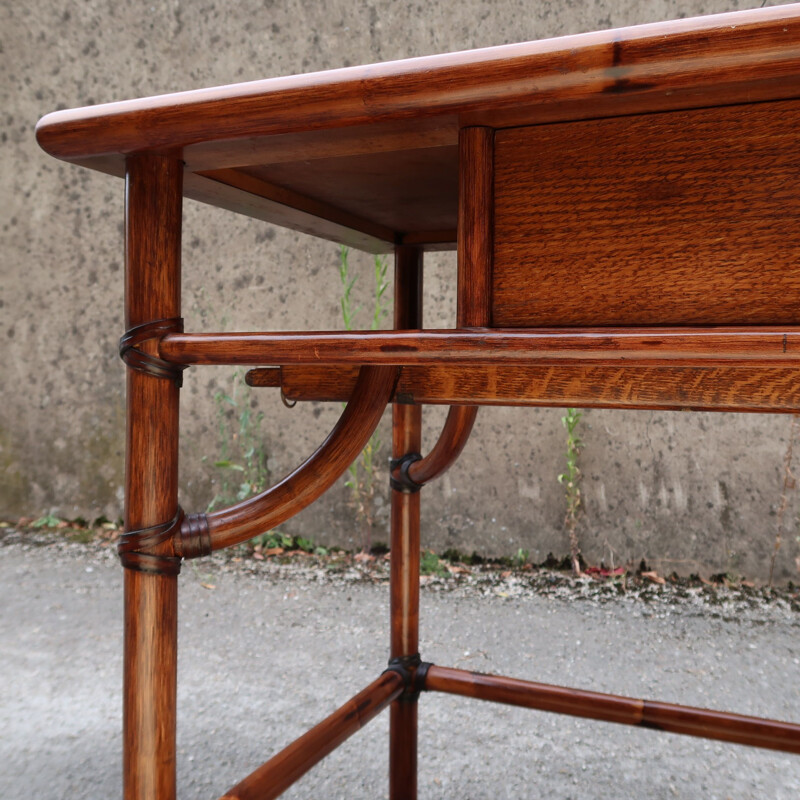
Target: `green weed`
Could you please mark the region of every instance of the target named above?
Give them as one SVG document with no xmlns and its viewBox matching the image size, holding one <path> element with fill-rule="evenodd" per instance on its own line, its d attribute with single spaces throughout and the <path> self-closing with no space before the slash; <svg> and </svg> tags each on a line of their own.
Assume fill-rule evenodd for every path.
<svg viewBox="0 0 800 800">
<path fill-rule="evenodd" d="M 577 428 L 582 416 L 581 412 L 573 408 L 568 408 L 565 415 L 561 420 L 567 431 L 566 452 L 566 471 L 558 475 L 558 481 L 565 486 L 566 511 L 565 525 L 569 534 L 570 550 L 573 571 L 576 575 L 580 574 L 580 550 L 577 529 L 578 520 L 581 510 L 581 472 L 578 465 L 579 455 L 582 446 L 582 442 L 577 432 Z"/>
<path fill-rule="evenodd" d="M 267 453 L 261 432 L 261 426 L 264 416 L 262 412 L 254 413 L 250 389 L 242 380 L 241 370 L 236 370 L 231 378 L 232 385 L 230 391 L 218 391 L 214 397 L 217 421 L 220 457 L 213 464 L 218 471 L 217 492 L 208 507 L 209 511 L 236 503 L 262 491 L 266 488 L 269 476 L 267 465 Z"/>
<path fill-rule="evenodd" d="M 44 528 L 53 529 L 58 527 L 61 522 L 61 519 L 51 514 L 46 515 L 41 517 L 34 521 L 31 525 L 32 528 Z"/>
<path fill-rule="evenodd" d="M 422 552 L 420 563 L 420 573 L 423 575 L 435 575 L 443 577 L 449 574 L 446 566 L 439 557 L 433 551 L 427 550 Z"/>
<path fill-rule="evenodd" d="M 374 529 L 374 503 L 376 488 L 376 474 L 375 457 L 380 448 L 381 442 L 377 432 L 371 437 L 358 459 L 352 463 L 348 469 L 348 478 L 345 485 L 351 490 L 351 499 L 361 531 L 361 546 L 363 552 L 370 552 Z M 346 330 L 353 330 L 360 307 L 353 308 L 352 292 L 357 280 L 357 276 L 351 276 L 349 264 L 349 249 L 343 245 L 339 248 L 339 268 L 342 293 L 340 300 L 341 311 L 344 324 Z M 387 276 L 388 262 L 384 256 L 377 255 L 374 259 L 374 287 L 369 330 L 378 330 L 388 311 L 386 293 L 388 286 Z"/>
</svg>

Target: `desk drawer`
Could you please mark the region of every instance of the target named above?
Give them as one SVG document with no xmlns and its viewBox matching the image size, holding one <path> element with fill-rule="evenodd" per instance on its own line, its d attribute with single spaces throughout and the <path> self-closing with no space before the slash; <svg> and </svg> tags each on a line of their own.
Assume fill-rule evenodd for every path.
<svg viewBox="0 0 800 800">
<path fill-rule="evenodd" d="M 793 101 L 726 107 L 499 130 L 495 137 L 495 213 L 492 324 L 497 327 L 631 325 L 800 324 L 800 103 Z"/>
</svg>

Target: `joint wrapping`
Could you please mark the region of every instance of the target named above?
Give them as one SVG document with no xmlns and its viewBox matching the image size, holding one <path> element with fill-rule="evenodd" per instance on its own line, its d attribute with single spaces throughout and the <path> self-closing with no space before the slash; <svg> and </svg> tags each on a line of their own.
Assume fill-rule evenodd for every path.
<svg viewBox="0 0 800 800">
<path fill-rule="evenodd" d="M 203 513 L 187 515 L 182 521 L 179 540 L 179 549 L 183 557 L 187 559 L 202 557 L 211 554 L 212 550 L 210 532 L 207 515 Z"/>
<path fill-rule="evenodd" d="M 408 494 L 419 492 L 423 485 L 414 481 L 409 474 L 409 469 L 412 464 L 423 459 L 421 453 L 408 453 L 401 457 L 390 461 L 390 485 L 393 490 Z"/>
<path fill-rule="evenodd" d="M 400 675 L 405 685 L 404 693 L 397 699 L 402 702 L 416 702 L 420 692 L 425 689 L 425 679 L 430 663 L 422 662 L 419 652 L 415 654 L 391 659 L 385 672 L 392 671 Z"/>
<path fill-rule="evenodd" d="M 152 574 L 171 575 L 176 575 L 180 573 L 182 559 L 178 556 L 170 556 L 153 553 L 148 551 L 171 538 L 180 528 L 184 518 L 184 512 L 179 506 L 174 519 L 161 524 L 127 532 L 121 536 L 118 545 L 118 553 L 123 567 Z"/>
<path fill-rule="evenodd" d="M 183 318 L 172 318 L 151 321 L 131 328 L 121 338 L 119 344 L 119 355 L 128 367 L 151 376 L 171 380 L 180 388 L 182 384 L 182 374 L 186 366 L 169 362 L 157 356 L 143 352 L 138 346 L 150 339 L 160 340 L 163 336 L 169 333 L 179 333 L 183 331 Z"/>
</svg>

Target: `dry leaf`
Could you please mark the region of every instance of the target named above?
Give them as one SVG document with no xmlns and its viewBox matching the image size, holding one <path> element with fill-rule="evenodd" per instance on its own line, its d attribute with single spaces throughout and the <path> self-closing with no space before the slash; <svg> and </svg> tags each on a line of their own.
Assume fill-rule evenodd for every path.
<svg viewBox="0 0 800 800">
<path fill-rule="evenodd" d="M 254 552 L 252 557 L 256 560 L 264 560 L 264 555 L 258 552 Z"/>
<path fill-rule="evenodd" d="M 647 578 L 653 582 L 659 584 L 665 584 L 666 582 L 664 578 L 660 576 L 654 571 L 648 572 L 641 572 L 642 577 Z"/>
<path fill-rule="evenodd" d="M 262 551 L 262 556 L 268 556 L 279 555 L 284 552 L 284 548 L 280 547 L 273 547 Z"/>
<path fill-rule="evenodd" d="M 217 587 L 213 584 L 207 583 L 201 583 L 201 587 L 211 590 L 213 590 Z"/>
</svg>

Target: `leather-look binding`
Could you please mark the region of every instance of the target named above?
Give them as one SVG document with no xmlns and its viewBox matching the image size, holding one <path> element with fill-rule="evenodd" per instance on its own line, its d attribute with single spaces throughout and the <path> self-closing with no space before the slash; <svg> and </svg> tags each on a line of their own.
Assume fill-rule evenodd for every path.
<svg viewBox="0 0 800 800">
<path fill-rule="evenodd" d="M 405 702 L 416 702 L 420 692 L 425 690 L 425 679 L 431 663 L 422 661 L 419 652 L 408 656 L 392 658 L 384 672 L 394 671 L 404 680 L 405 690 L 398 700 Z"/>
<path fill-rule="evenodd" d="M 141 529 L 125 532 L 120 538 L 118 545 L 118 553 L 123 567 L 134 570 L 156 574 L 169 575 L 176 575 L 180 572 L 182 560 L 180 556 L 172 556 L 157 554 L 148 551 L 171 538 L 181 527 L 184 517 L 184 512 L 179 506 L 174 519 L 161 524 Z"/>
<path fill-rule="evenodd" d="M 203 513 L 187 515 L 182 521 L 179 538 L 177 542 L 178 548 L 183 558 L 189 559 L 210 555 L 212 551 L 211 539 L 207 515 Z"/>
<path fill-rule="evenodd" d="M 391 460 L 390 465 L 390 486 L 394 490 L 408 494 L 417 492 L 422 488 L 423 484 L 415 482 L 409 475 L 409 469 L 412 464 L 423 459 L 420 453 L 408 453 L 399 458 Z"/>
<path fill-rule="evenodd" d="M 121 338 L 119 344 L 119 354 L 122 360 L 131 368 L 149 375 L 174 381 L 178 387 L 182 387 L 182 374 L 186 366 L 169 362 L 157 356 L 146 353 L 139 349 L 138 345 L 150 339 L 160 339 L 168 333 L 183 333 L 183 318 L 171 318 L 151 321 L 131 328 Z"/>
</svg>

